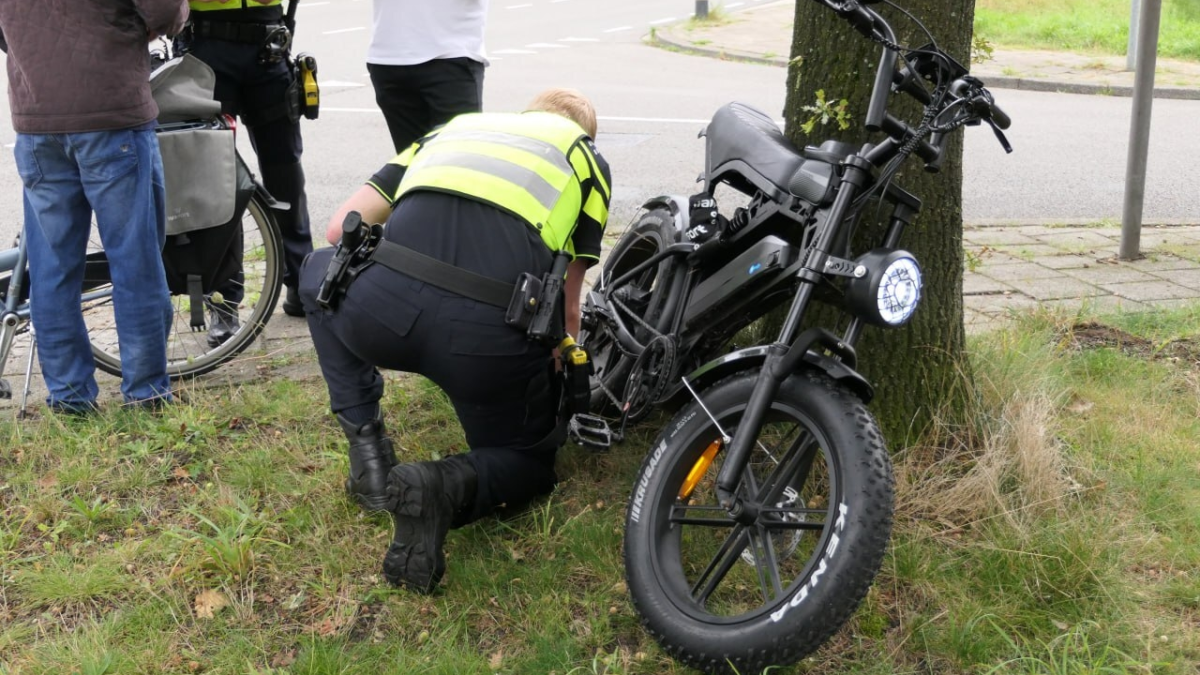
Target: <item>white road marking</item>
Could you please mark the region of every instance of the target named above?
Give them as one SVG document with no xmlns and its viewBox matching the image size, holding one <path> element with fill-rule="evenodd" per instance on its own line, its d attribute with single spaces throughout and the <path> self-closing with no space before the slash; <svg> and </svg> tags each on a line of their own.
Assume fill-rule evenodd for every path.
<svg viewBox="0 0 1200 675">
<path fill-rule="evenodd" d="M 341 29 L 330 31 L 326 31 L 322 33 L 325 35 L 331 35 L 344 33 L 361 31 L 366 30 L 366 27 L 354 27 L 352 28 Z"/>
<path fill-rule="evenodd" d="M 743 5 L 746 3 L 740 2 L 735 2 L 737 3 L 732 3 L 722 6 L 726 9 L 730 9 L 738 7 Z"/>
<path fill-rule="evenodd" d="M 532 50 L 512 49 L 504 49 L 500 50 L 496 50 L 489 53 L 493 55 L 505 54 L 512 55 L 533 54 L 537 54 L 537 52 Z"/>
<path fill-rule="evenodd" d="M 526 4 L 511 5 L 506 7 L 505 9 L 509 10 L 525 8 L 532 7 L 532 3 L 524 3 Z"/>
<path fill-rule="evenodd" d="M 609 122 L 632 122 L 674 124 L 708 124 L 712 119 L 636 117 L 606 116 L 598 116 L 598 120 Z M 382 114 L 378 108 L 350 108 L 321 106 L 321 112 L 351 113 L 362 114 Z M 782 120 L 776 120 L 777 123 L 782 124 Z"/>
<path fill-rule="evenodd" d="M 633 29 L 632 26 L 621 26 L 623 27 L 618 27 L 605 30 L 604 33 L 612 33 L 624 31 Z"/>
<path fill-rule="evenodd" d="M 677 124 L 708 124 L 712 119 L 669 118 L 632 117 L 597 116 L 598 120 L 617 122 L 639 122 L 654 123 Z M 774 122 L 780 126 L 784 125 L 784 120 L 778 119 Z"/>
<path fill-rule="evenodd" d="M 305 8 L 332 4 L 329 2 L 309 2 L 305 3 Z"/>
<path fill-rule="evenodd" d="M 531 49 L 559 49 L 570 48 L 566 45 L 551 43 L 534 43 L 525 46 L 526 48 Z"/>
<path fill-rule="evenodd" d="M 672 22 L 677 19 L 674 17 L 669 17 L 660 19 L 649 22 L 649 25 L 657 25 Z"/>
</svg>

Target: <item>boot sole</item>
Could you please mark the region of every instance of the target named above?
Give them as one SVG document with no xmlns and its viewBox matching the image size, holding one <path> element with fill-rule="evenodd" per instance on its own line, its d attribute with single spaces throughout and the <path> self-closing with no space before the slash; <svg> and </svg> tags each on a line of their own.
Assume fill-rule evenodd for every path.
<svg viewBox="0 0 1200 675">
<path fill-rule="evenodd" d="M 383 573 L 389 583 L 425 594 L 431 593 L 441 580 L 445 571 L 443 543 L 450 526 L 452 515 L 449 505 L 439 503 L 443 490 L 441 475 L 436 469 L 418 464 L 398 465 L 390 472 L 388 490 L 388 508 L 394 523 L 393 538 L 383 562 Z"/>
</svg>

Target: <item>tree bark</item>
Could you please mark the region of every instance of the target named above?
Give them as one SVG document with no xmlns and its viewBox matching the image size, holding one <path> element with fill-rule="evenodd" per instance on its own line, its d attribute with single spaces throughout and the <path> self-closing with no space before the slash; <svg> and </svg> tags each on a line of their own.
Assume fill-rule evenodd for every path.
<svg viewBox="0 0 1200 675">
<path fill-rule="evenodd" d="M 925 284 L 921 305 L 911 323 L 900 329 L 867 328 L 857 346 L 860 370 L 877 389 L 871 406 L 885 433 L 896 448 L 926 429 L 935 411 L 953 403 L 967 372 L 965 365 L 962 290 L 963 260 L 962 235 L 962 135 L 957 131 L 947 140 L 941 173 L 928 174 L 915 154 L 898 173 L 894 182 L 923 200 L 922 212 L 901 240 L 901 247 L 914 253 L 921 266 Z M 798 0 L 784 114 L 786 134 L 799 147 L 818 145 L 826 139 L 879 142 L 882 134 L 868 135 L 862 127 L 881 47 L 866 39 L 819 2 Z M 941 47 L 965 66 L 969 61 L 975 0 L 903 0 L 903 6 L 926 25 Z M 817 124 L 807 136 L 800 127 L 814 115 L 802 107 L 813 105 L 822 89 L 827 101 L 847 100 L 851 126 L 843 132 L 834 124 Z M 867 205 L 850 250 L 856 256 L 879 243 L 890 209 L 879 210 Z M 930 39 L 910 20 L 886 4 L 873 5 L 896 30 L 899 44 L 911 47 L 926 45 Z M 889 101 L 889 111 L 914 125 L 919 119 L 919 106 L 896 95 Z M 808 324 L 827 325 L 841 315 L 823 307 L 810 312 Z"/>
</svg>

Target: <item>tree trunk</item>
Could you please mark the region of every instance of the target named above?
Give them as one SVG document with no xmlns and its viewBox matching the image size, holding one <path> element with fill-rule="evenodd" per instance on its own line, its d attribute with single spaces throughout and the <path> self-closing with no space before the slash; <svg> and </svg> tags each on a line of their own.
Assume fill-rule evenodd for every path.
<svg viewBox="0 0 1200 675">
<path fill-rule="evenodd" d="M 962 290 L 963 261 L 961 191 L 962 183 L 962 135 L 956 131 L 946 144 L 942 172 L 929 175 L 915 154 L 898 173 L 894 183 L 923 199 L 922 212 L 901 240 L 901 247 L 915 254 L 925 279 L 922 302 L 912 322 L 901 329 L 867 328 L 857 346 L 861 373 L 877 388 L 872 408 L 894 448 L 926 429 L 935 411 L 953 402 L 952 392 L 957 392 L 965 371 Z M 818 145 L 826 139 L 879 142 L 881 133 L 869 137 L 862 127 L 881 47 L 862 36 L 819 2 L 798 0 L 784 115 L 787 135 L 797 146 Z M 975 0 L 903 0 L 903 6 L 928 27 L 940 46 L 961 63 L 969 64 Z M 814 105 L 822 89 L 826 101 L 848 100 L 849 129 L 838 130 L 836 123 L 816 124 L 808 136 L 800 127 L 814 116 L 802 107 Z M 930 39 L 911 21 L 887 5 L 873 5 L 896 29 L 899 44 L 911 47 L 926 45 Z M 879 242 L 886 222 L 876 222 L 874 205 L 867 205 L 851 248 L 854 256 Z M 889 111 L 915 125 L 920 107 L 898 95 L 889 101 Z M 836 312 L 815 307 L 807 322 L 828 325 Z M 880 219 L 886 221 L 889 209 L 879 210 Z"/>
</svg>

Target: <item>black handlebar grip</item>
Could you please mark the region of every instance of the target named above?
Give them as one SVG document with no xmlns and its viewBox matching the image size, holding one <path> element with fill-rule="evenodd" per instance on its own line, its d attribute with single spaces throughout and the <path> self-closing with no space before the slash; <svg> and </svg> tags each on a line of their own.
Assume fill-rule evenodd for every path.
<svg viewBox="0 0 1200 675">
<path fill-rule="evenodd" d="M 993 103 L 991 106 L 991 120 L 1001 129 L 1008 129 L 1011 124 L 1011 118 L 1003 110 Z"/>
</svg>

